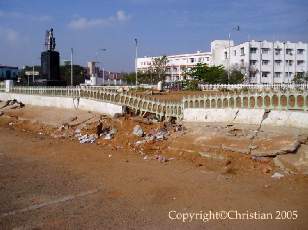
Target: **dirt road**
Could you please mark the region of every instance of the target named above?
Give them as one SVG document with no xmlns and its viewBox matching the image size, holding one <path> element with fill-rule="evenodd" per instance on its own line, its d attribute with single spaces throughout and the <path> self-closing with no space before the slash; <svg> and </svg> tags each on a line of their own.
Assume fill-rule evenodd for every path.
<svg viewBox="0 0 308 230">
<path fill-rule="evenodd" d="M 115 149 L 113 145 L 103 144 L 81 144 L 75 140 L 52 138 L 48 135 L 40 134 L 18 128 L 14 128 L 1 118 L 0 123 L 0 229 L 250 229 L 305 229 L 307 225 L 308 207 L 307 197 L 308 191 L 308 177 L 303 175 L 289 175 L 277 180 L 257 169 L 253 170 L 254 164 L 247 160 L 240 161 L 242 165 L 249 165 L 249 170 L 244 167 L 240 170 L 228 172 L 210 166 L 216 164 L 209 161 L 205 164 L 198 164 L 194 161 L 181 158 L 163 163 L 156 160 L 146 160 L 134 151 L 126 148 Z M 214 219 L 206 221 L 207 213 L 211 212 L 235 210 L 228 214 L 234 219 L 236 210 L 245 219 L 245 214 L 256 213 L 254 219 L 245 220 L 220 220 Z M 193 219 L 187 219 L 183 223 L 186 213 L 194 214 Z M 260 220 L 264 213 L 267 213 L 267 220 Z M 283 211 L 288 211 L 286 219 L 274 219 L 286 217 Z M 200 220 L 201 216 L 205 221 Z"/>
</svg>

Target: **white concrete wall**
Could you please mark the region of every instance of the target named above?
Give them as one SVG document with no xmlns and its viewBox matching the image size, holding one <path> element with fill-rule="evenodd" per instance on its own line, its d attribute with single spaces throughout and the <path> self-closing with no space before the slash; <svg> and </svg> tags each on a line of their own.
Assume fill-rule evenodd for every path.
<svg viewBox="0 0 308 230">
<path fill-rule="evenodd" d="M 10 93 L 0 93 L 0 100 L 10 100 L 15 99 L 24 103 L 24 104 L 28 104 L 36 106 L 45 106 L 61 108 L 69 109 L 73 109 L 77 108 L 81 110 L 91 111 L 106 114 L 110 116 L 113 116 L 118 113 L 123 114 L 123 108 L 122 106 L 104 102 L 80 98 L 79 102 L 75 99 L 67 97 L 55 97 L 35 95 L 16 94 Z"/>
<path fill-rule="evenodd" d="M 259 125 L 263 118 L 265 110 L 261 109 L 214 109 L 192 108 L 184 109 L 184 115 L 183 119 L 187 122 L 216 122 L 237 123 Z M 308 112 L 296 111 L 270 111 L 267 118 L 263 120 L 263 125 L 282 126 L 287 127 L 304 128 L 308 128 Z"/>
</svg>

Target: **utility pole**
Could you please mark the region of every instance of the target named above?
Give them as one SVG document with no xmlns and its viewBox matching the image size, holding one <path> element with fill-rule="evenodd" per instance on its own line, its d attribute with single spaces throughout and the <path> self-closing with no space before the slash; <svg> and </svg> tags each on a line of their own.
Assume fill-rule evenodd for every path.
<svg viewBox="0 0 308 230">
<path fill-rule="evenodd" d="M 73 86 L 73 48 L 71 48 L 71 86 Z"/>
<path fill-rule="evenodd" d="M 228 83 L 229 85 L 230 77 L 230 63 L 231 53 L 230 55 L 231 49 L 231 33 L 229 33 L 228 38 L 228 44 L 229 42 L 228 47 L 228 55 L 229 53 L 228 58 Z"/>
<path fill-rule="evenodd" d="M 98 49 L 98 51 L 96 53 L 97 57 L 96 55 L 96 59 L 97 61 L 95 62 L 100 63 L 98 59 L 99 59 L 99 55 L 98 57 L 100 51 L 104 52 L 108 50 L 104 48 L 100 48 L 102 49 Z M 103 66 L 102 68 L 103 74 L 103 86 L 105 83 L 105 73 L 104 75 L 105 70 Z"/>
<path fill-rule="evenodd" d="M 137 81 L 135 83 L 137 88 L 138 83 L 138 78 L 137 65 L 138 51 L 138 39 L 136 38 L 134 39 L 135 43 L 135 72 L 136 78 L 135 80 Z"/>
<path fill-rule="evenodd" d="M 33 82 L 32 85 L 34 82 L 34 66 L 33 64 L 32 73 L 32 78 Z"/>
<path fill-rule="evenodd" d="M 228 54 L 229 52 L 228 59 L 228 83 L 229 85 L 230 75 L 231 65 L 230 61 L 231 57 L 231 32 L 229 32 L 228 39 Z M 232 29 L 232 30 L 236 31 L 240 31 L 240 26 L 237 26 Z"/>
</svg>

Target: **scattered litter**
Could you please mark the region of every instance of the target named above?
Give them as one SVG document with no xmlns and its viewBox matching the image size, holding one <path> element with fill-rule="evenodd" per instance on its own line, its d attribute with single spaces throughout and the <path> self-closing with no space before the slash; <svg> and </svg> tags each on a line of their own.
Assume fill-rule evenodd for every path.
<svg viewBox="0 0 308 230">
<path fill-rule="evenodd" d="M 14 124 L 15 123 L 11 122 L 7 125 L 11 126 L 14 125 Z"/>
<path fill-rule="evenodd" d="M 81 144 L 88 143 L 94 143 L 96 140 L 95 134 L 91 134 L 91 135 L 86 134 L 81 136 L 78 138 L 78 139 Z"/>
<path fill-rule="evenodd" d="M 38 133 L 39 135 L 43 135 L 43 133 L 41 132 Z"/>
<path fill-rule="evenodd" d="M 114 136 L 110 133 L 106 134 L 104 139 L 107 140 L 111 140 L 113 137 Z"/>
<path fill-rule="evenodd" d="M 81 131 L 78 127 L 75 131 L 75 134 L 80 133 L 81 133 Z"/>
<path fill-rule="evenodd" d="M 107 156 L 110 158 L 113 156 L 110 154 Z"/>
<path fill-rule="evenodd" d="M 158 160 L 159 162 L 164 163 L 168 161 L 168 160 L 165 156 L 159 155 L 154 155 L 154 159 Z"/>
<path fill-rule="evenodd" d="M 147 160 L 150 158 L 147 156 L 148 155 L 144 156 L 144 158 L 142 159 Z"/>
<path fill-rule="evenodd" d="M 280 178 L 284 177 L 284 175 L 278 172 L 275 172 L 271 177 L 276 179 L 280 179 Z"/>
<path fill-rule="evenodd" d="M 140 126 L 141 125 L 137 125 L 133 128 L 133 132 L 132 133 L 137 136 L 142 137 L 144 134 L 144 132 Z"/>
<path fill-rule="evenodd" d="M 146 142 L 146 140 L 141 140 L 143 141 L 138 141 L 134 144 L 136 145 L 139 145 L 147 143 Z"/>
</svg>

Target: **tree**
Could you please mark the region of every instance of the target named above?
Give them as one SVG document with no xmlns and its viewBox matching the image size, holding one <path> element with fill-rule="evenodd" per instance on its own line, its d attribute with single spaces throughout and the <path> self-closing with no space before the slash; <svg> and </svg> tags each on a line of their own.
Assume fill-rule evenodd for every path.
<svg viewBox="0 0 308 230">
<path fill-rule="evenodd" d="M 79 65 L 73 65 L 73 85 L 78 85 L 85 82 L 85 72 L 84 67 L 83 67 Z M 71 67 L 70 65 L 66 65 L 64 66 L 60 66 L 60 79 L 66 81 L 66 84 L 69 85 L 71 84 Z"/>
<path fill-rule="evenodd" d="M 200 83 L 217 84 L 222 84 L 227 83 L 227 76 L 223 66 L 212 66 L 210 67 L 206 64 L 198 63 L 195 67 L 191 68 L 192 69 L 185 74 L 189 76 L 193 79 L 197 79 Z"/>
<path fill-rule="evenodd" d="M 153 58 L 153 71 L 156 75 L 156 77 L 157 78 L 153 79 L 153 83 L 156 82 L 160 81 L 164 81 L 165 79 L 166 72 L 167 68 L 167 65 L 168 59 L 166 55 L 163 56 L 155 58 Z"/>
<path fill-rule="evenodd" d="M 237 69 L 232 69 L 231 74 L 230 72 L 230 77 L 228 81 L 229 84 L 240 84 L 244 82 L 245 78 L 244 74 L 241 71 Z"/>
<path fill-rule="evenodd" d="M 158 83 L 153 81 L 153 73 L 150 69 L 145 72 L 138 72 L 138 83 L 143 84 L 151 84 Z M 129 73 L 124 73 L 123 76 L 124 81 L 125 81 L 130 85 L 134 85 L 136 81 L 135 81 L 136 79 L 135 72 L 131 72 Z"/>
<path fill-rule="evenodd" d="M 308 72 L 304 73 L 297 73 L 292 80 L 292 83 L 297 84 L 303 84 L 308 83 Z"/>
</svg>

